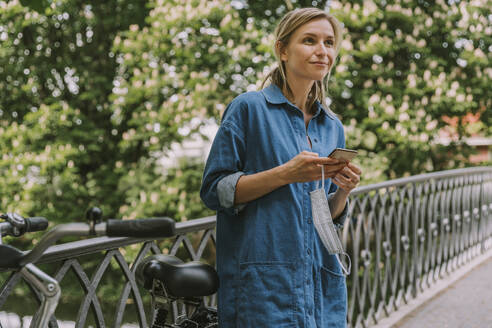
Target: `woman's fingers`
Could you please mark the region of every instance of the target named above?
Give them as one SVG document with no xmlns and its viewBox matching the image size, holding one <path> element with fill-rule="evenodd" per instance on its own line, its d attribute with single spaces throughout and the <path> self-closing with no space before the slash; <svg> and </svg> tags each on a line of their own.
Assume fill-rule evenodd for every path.
<svg viewBox="0 0 492 328">
<path fill-rule="evenodd" d="M 356 174 L 360 177 L 360 176 L 362 173 L 361 169 L 356 165 L 352 163 L 349 162 L 347 166 Z"/>
<path fill-rule="evenodd" d="M 347 162 L 345 161 L 332 158 L 328 157 L 319 157 L 314 160 L 317 163 L 315 164 L 324 165 L 333 165 L 346 164 Z"/>
<path fill-rule="evenodd" d="M 302 151 L 300 154 L 312 157 L 314 157 L 318 158 L 319 156 L 319 154 L 312 152 L 306 151 Z"/>
<path fill-rule="evenodd" d="M 319 158 L 319 154 L 307 151 L 303 151 L 297 155 L 285 164 L 284 167 L 289 180 L 293 182 L 305 182 L 317 180 L 321 177 L 321 170 L 316 163 Z"/>
<path fill-rule="evenodd" d="M 340 188 L 348 192 L 355 188 L 356 185 L 346 178 L 339 174 L 336 175 L 336 176 L 332 178 L 333 183 L 334 183 Z"/>
<path fill-rule="evenodd" d="M 360 173 L 361 173 L 360 169 L 357 168 L 356 171 L 354 168 L 347 166 L 340 172 L 344 175 L 352 182 L 356 183 L 357 185 L 360 181 Z"/>
<path fill-rule="evenodd" d="M 337 172 L 347 165 L 348 164 L 344 161 L 326 157 L 322 157 L 315 160 L 315 161 L 319 167 L 319 171 L 321 172 L 321 165 L 323 165 L 325 177 L 329 178 L 333 177 Z"/>
<path fill-rule="evenodd" d="M 332 178 L 332 182 L 336 184 L 341 189 L 349 191 L 350 189 L 346 182 L 342 181 L 339 175 L 337 175 Z"/>
<path fill-rule="evenodd" d="M 341 184 L 343 189 L 353 189 L 359 183 L 361 171 L 359 167 L 353 164 L 343 160 L 339 160 L 327 157 L 321 157 L 316 153 L 307 151 L 303 151 L 285 164 L 289 175 L 294 182 L 305 182 L 318 180 L 322 178 L 321 167 L 323 166 L 325 178 L 338 178 L 334 181 L 338 184 Z"/>
<path fill-rule="evenodd" d="M 337 173 L 331 180 L 341 188 L 347 191 L 349 191 L 353 189 L 357 186 L 360 181 L 360 177 L 361 171 L 359 167 L 353 164 L 349 164 Z"/>
</svg>

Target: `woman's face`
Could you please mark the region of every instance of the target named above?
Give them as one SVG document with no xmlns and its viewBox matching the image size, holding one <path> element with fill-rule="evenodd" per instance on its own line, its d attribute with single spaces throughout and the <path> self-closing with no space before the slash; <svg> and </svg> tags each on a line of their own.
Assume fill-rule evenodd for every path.
<svg viewBox="0 0 492 328">
<path fill-rule="evenodd" d="M 330 22 L 326 18 L 321 18 L 310 21 L 299 27 L 292 35 L 286 47 L 281 48 L 280 53 L 280 58 L 284 63 L 288 80 L 292 82 L 299 79 L 313 81 L 322 80 L 324 76 L 328 73 L 335 57 L 335 38 L 333 28 Z"/>
</svg>

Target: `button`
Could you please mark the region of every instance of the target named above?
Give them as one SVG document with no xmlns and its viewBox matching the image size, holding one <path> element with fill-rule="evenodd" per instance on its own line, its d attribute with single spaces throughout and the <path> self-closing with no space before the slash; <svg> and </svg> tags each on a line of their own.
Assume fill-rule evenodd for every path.
<svg viewBox="0 0 492 328">
<path fill-rule="evenodd" d="M 313 315 L 313 310 L 310 308 L 308 311 L 308 313 L 310 316 Z"/>
<path fill-rule="evenodd" d="M 318 139 L 316 138 L 314 138 L 314 142 L 318 142 Z"/>
<path fill-rule="evenodd" d="M 307 252 L 307 254 L 310 255 L 311 253 L 311 251 L 308 247 Z"/>
<path fill-rule="evenodd" d="M 307 221 L 308 224 L 312 224 L 312 219 L 310 218 L 308 218 Z"/>
</svg>

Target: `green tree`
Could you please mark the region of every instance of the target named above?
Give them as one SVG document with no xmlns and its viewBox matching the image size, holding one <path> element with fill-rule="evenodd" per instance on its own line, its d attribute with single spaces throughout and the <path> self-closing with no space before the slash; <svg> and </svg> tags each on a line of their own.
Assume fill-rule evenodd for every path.
<svg viewBox="0 0 492 328">
<path fill-rule="evenodd" d="M 343 49 L 333 77 L 334 87 L 331 91 L 333 110 L 341 115 L 347 127 L 347 142 L 349 146 L 362 150 L 364 166 L 373 165 L 390 178 L 427 171 L 435 171 L 465 165 L 469 149 L 458 142 L 475 131 L 490 136 L 491 117 L 488 109 L 492 104 L 492 93 L 490 85 L 491 34 L 486 32 L 490 27 L 490 9 L 485 0 L 471 3 L 463 1 L 374 1 L 332 2 L 332 11 L 345 26 Z M 436 143 L 439 129 L 450 129 L 460 138 L 447 146 Z M 481 114 L 483 123 L 471 131 L 463 119 L 468 113 Z M 456 118 L 457 125 L 456 129 L 449 126 L 449 118 Z"/>
<path fill-rule="evenodd" d="M 54 2 L 42 12 L 38 13 L 20 5 L 18 1 L 0 2 L 0 124 L 2 159 L 0 166 L 0 204 L 2 211 L 16 210 L 26 215 L 44 215 L 56 222 L 73 220 L 81 217 L 89 204 L 101 204 L 108 216 L 115 216 L 123 196 L 110 192 L 116 189 L 120 178 L 114 168 L 119 155 L 118 146 L 120 137 L 113 134 L 109 96 L 112 92 L 112 84 L 118 64 L 112 49 L 114 39 L 119 31 L 128 29 L 131 24 L 143 24 L 148 12 L 146 1 L 126 0 L 107 2 L 67 0 Z"/>
<path fill-rule="evenodd" d="M 18 1 L 1 2 L 0 23 L 0 144 L 2 148 L 0 205 L 3 210 L 16 209 L 26 214 L 45 215 L 57 221 L 79 219 L 89 204 L 101 204 L 108 216 L 165 215 L 169 208 L 161 204 L 168 201 L 165 187 L 157 188 L 156 182 L 166 185 L 166 172 L 157 162 L 173 143 L 200 133 L 201 126 L 209 119 L 218 120 L 227 103 L 236 95 L 247 90 L 255 89 L 273 61 L 271 32 L 279 18 L 288 9 L 310 5 L 308 1 L 275 1 L 266 5 L 253 1 L 150 1 L 122 0 L 107 3 L 69 0 L 52 3 L 38 13 L 20 5 Z M 331 10 L 345 26 L 343 48 L 330 85 L 331 106 L 347 126 L 347 145 L 361 150 L 360 162 L 367 171 L 377 173 L 366 181 L 458 166 L 466 150 L 457 143 L 445 146 L 434 143 L 436 130 L 449 127 L 447 117 L 457 120 L 456 132 L 461 138 L 473 133 L 490 134 L 490 84 L 490 37 L 486 4 L 451 1 L 434 3 L 401 1 L 353 1 L 349 2 L 331 2 Z M 469 113 L 479 113 L 483 120 L 472 126 L 464 124 L 462 118 Z M 142 199 L 155 201 L 144 207 L 140 206 Z M 326 1 L 310 3 L 324 9 Z M 172 213 L 178 217 L 191 218 L 188 214 Z M 197 191 L 186 190 L 187 196 Z"/>
<path fill-rule="evenodd" d="M 271 56 L 269 40 L 263 33 L 255 28 L 254 20 L 243 26 L 237 12 L 228 1 L 160 1 L 150 2 L 152 9 L 142 29 L 136 25 L 116 37 L 114 49 L 119 65 L 112 96 L 112 123 L 122 138 L 119 144 L 120 153 L 126 154 L 126 161 L 119 162 L 122 172 L 139 172 L 147 177 L 143 181 L 162 181 L 163 168 L 158 165 L 158 160 L 174 142 L 200 134 L 200 127 L 211 118 L 218 120 L 226 106 L 237 94 L 256 88 L 259 75 Z M 165 201 L 166 185 L 157 186 L 153 183 L 121 183 L 120 193 L 126 193 L 127 197 L 125 204 L 142 204 L 142 199 L 151 199 L 147 195 L 158 193 L 159 197 L 154 196 L 155 204 Z M 164 207 L 166 205 L 123 206 L 121 210 L 124 215 L 134 217 Z M 202 203 L 197 196 L 202 170 L 192 174 L 197 180 L 193 183 L 194 189 L 179 190 L 180 193 L 190 193 L 190 198 L 184 200 Z M 190 218 L 181 211 L 183 218 Z"/>
</svg>

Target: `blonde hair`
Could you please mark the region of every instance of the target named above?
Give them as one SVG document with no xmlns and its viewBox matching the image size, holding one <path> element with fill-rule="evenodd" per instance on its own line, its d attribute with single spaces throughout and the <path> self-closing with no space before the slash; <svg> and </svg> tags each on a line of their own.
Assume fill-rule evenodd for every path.
<svg viewBox="0 0 492 328">
<path fill-rule="evenodd" d="M 330 22 L 334 31 L 335 43 L 335 61 L 340 49 L 342 29 L 340 24 L 335 17 L 320 9 L 316 8 L 300 8 L 289 12 L 281 19 L 274 32 L 275 38 L 274 50 L 277 61 L 277 65 L 265 78 L 262 83 L 262 89 L 266 82 L 270 79 L 272 84 L 276 85 L 282 90 L 286 90 L 289 97 L 293 97 L 292 91 L 287 81 L 285 65 L 280 58 L 278 43 L 280 43 L 282 47 L 286 47 L 291 37 L 296 30 L 303 25 L 315 19 L 324 18 Z M 322 105 L 326 107 L 325 100 L 325 96 L 328 82 L 334 62 L 331 65 L 328 74 L 320 81 L 315 81 L 308 95 L 306 107 L 310 109 L 317 99 Z"/>
</svg>

